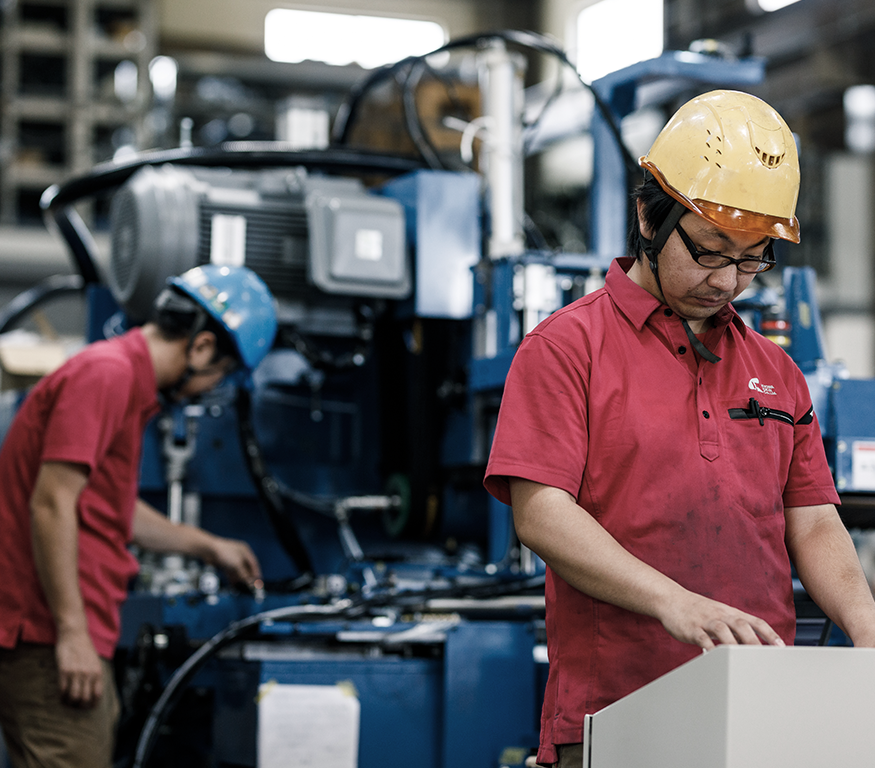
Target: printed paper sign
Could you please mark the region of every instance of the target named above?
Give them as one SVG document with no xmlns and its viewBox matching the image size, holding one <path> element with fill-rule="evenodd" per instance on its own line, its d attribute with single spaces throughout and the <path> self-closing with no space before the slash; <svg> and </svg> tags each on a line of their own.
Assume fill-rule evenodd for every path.
<svg viewBox="0 0 875 768">
<path fill-rule="evenodd" d="M 360 704 L 352 685 L 291 685 L 269 682 L 261 685 L 258 702 L 258 768 L 356 768 L 358 760 Z"/>
</svg>

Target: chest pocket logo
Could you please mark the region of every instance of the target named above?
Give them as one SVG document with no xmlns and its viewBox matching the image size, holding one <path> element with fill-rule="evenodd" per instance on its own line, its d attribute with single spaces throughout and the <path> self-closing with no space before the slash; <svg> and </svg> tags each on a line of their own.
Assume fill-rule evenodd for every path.
<svg viewBox="0 0 875 768">
<path fill-rule="evenodd" d="M 758 378 L 754 377 L 749 380 L 748 387 L 751 390 L 759 392 L 763 394 L 773 395 L 777 394 L 773 385 L 769 385 L 761 384 Z"/>
</svg>

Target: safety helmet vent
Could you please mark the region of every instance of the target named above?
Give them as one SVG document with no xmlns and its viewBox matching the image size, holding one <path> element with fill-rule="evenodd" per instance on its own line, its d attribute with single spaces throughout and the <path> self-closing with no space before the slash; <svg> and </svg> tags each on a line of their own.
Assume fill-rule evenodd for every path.
<svg viewBox="0 0 875 768">
<path fill-rule="evenodd" d="M 786 155 L 786 152 L 779 155 L 774 155 L 762 150 L 758 147 L 754 148 L 761 161 L 767 168 L 776 168 L 782 163 Z"/>
<path fill-rule="evenodd" d="M 713 134 L 710 130 L 706 130 L 707 137 L 705 143 L 706 152 L 702 154 L 707 163 L 712 163 L 718 168 L 722 168 L 720 161 L 722 158 L 723 152 L 721 148 L 722 144 L 722 137 L 718 134 Z"/>
</svg>

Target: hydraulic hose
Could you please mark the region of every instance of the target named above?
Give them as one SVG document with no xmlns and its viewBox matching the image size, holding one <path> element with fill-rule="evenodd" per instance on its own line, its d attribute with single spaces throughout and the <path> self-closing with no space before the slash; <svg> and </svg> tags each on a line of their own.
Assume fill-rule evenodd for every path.
<svg viewBox="0 0 875 768">
<path fill-rule="evenodd" d="M 402 605 L 427 609 L 427 602 L 434 599 L 467 596 L 473 598 L 487 598 L 544 588 L 544 576 L 506 581 L 497 580 L 479 585 L 454 586 L 449 588 L 416 590 L 408 592 L 389 591 L 378 593 L 365 600 L 345 599 L 330 605 L 302 605 L 285 607 L 259 613 L 234 622 L 207 641 L 174 672 L 149 714 L 137 743 L 132 768 L 145 768 L 154 746 L 159 730 L 188 681 L 221 649 L 256 632 L 263 622 L 292 620 L 303 621 L 342 616 L 348 618 L 366 613 L 370 608 L 388 605 Z"/>
<path fill-rule="evenodd" d="M 81 293 L 85 289 L 86 281 L 81 275 L 58 275 L 47 278 L 35 286 L 19 294 L 0 310 L 0 333 L 5 333 L 23 318 L 39 306 L 56 297 L 71 294 Z"/>
<path fill-rule="evenodd" d="M 610 107 L 591 85 L 582 79 L 576 68 L 561 48 L 548 37 L 531 31 L 506 30 L 497 32 L 481 33 L 455 39 L 427 54 L 408 57 L 392 64 L 376 69 L 366 78 L 355 85 L 344 102 L 339 107 L 331 135 L 332 142 L 336 147 L 346 144 L 361 101 L 368 91 L 383 80 L 394 76 L 404 68 L 437 54 L 463 48 L 477 47 L 492 40 L 500 40 L 555 57 L 564 65 L 572 69 L 583 86 L 590 91 L 598 108 L 621 152 L 627 169 L 634 174 L 640 174 L 641 170 L 623 141 L 618 123 Z M 422 144 L 417 145 L 422 153 Z"/>
<path fill-rule="evenodd" d="M 241 446 L 247 466 L 259 496 L 267 512 L 281 544 L 303 577 L 313 577 L 314 567 L 294 522 L 284 507 L 279 485 L 269 472 L 264 461 L 255 433 L 252 415 L 251 395 L 245 385 L 238 388 L 236 407 L 238 417 Z"/>
<path fill-rule="evenodd" d="M 171 677 L 151 711 L 145 723 L 136 747 L 133 768 L 142 768 L 147 764 L 160 728 L 185 685 L 206 662 L 212 656 L 222 648 L 256 631 L 263 621 L 299 620 L 347 615 L 358 607 L 351 601 L 347 600 L 330 606 L 308 605 L 287 607 L 259 613 L 234 622 L 206 642 L 181 665 Z"/>
</svg>

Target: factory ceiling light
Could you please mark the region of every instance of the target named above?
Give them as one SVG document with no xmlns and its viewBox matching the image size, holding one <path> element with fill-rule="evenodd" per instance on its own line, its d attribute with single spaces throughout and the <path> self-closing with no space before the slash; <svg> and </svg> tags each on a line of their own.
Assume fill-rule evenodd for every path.
<svg viewBox="0 0 875 768">
<path fill-rule="evenodd" d="M 663 0 L 600 0 L 580 10 L 577 22 L 577 66 L 582 78 L 588 82 L 638 62 L 659 56 L 663 51 Z"/>
<path fill-rule="evenodd" d="M 760 11 L 767 12 L 772 12 L 793 4 L 799 0 L 753 0 Z"/>
<path fill-rule="evenodd" d="M 305 60 L 320 61 L 335 65 L 346 65 L 354 63 L 369 69 L 398 61 L 408 56 L 425 54 L 442 46 L 446 41 L 446 32 L 438 22 L 424 20 L 317 12 L 281 8 L 269 11 L 265 18 L 265 54 L 274 61 L 298 63 Z"/>
</svg>

